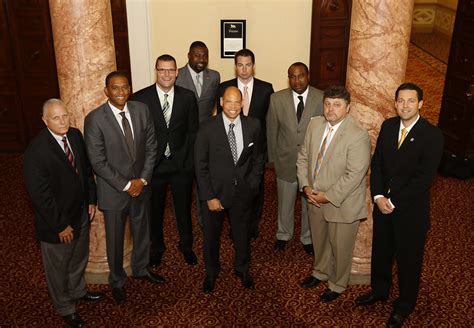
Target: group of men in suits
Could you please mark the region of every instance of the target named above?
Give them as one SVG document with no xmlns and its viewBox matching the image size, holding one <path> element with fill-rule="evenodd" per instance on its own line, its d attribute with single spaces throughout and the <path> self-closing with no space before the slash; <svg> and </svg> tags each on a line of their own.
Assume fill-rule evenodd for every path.
<svg viewBox="0 0 474 328">
<path fill-rule="evenodd" d="M 81 327 L 85 324 L 75 310 L 77 300 L 100 300 L 104 295 L 85 291 L 84 275 L 88 257 L 88 227 L 95 213 L 96 191 L 92 170 L 96 173 L 98 206 L 104 212 L 109 279 L 113 297 L 118 304 L 125 302 L 126 273 L 123 269 L 123 242 L 126 219 L 130 218 L 133 243 L 131 265 L 133 277 L 163 284 L 164 279 L 148 268 L 160 265 L 165 250 L 163 222 L 167 189 L 171 189 L 175 216 L 180 239 L 178 246 L 189 266 L 198 263 L 194 252 L 191 213 L 193 178 L 197 183 L 199 210 L 203 229 L 205 277 L 203 284 L 203 292 L 212 293 L 220 271 L 219 252 L 223 218 L 228 215 L 235 252 L 234 268 L 244 287 L 253 288 L 254 282 L 250 272 L 250 241 L 256 238 L 263 205 L 263 174 L 266 155 L 275 168 L 278 192 L 278 229 L 273 249 L 281 252 L 293 235 L 295 202 L 298 191 L 302 192 L 302 227 L 300 238 L 306 252 L 314 257 L 313 272 L 300 285 L 308 289 L 326 280 L 329 286 L 320 297 L 323 302 L 333 301 L 346 289 L 350 274 L 352 253 L 360 220 L 367 217 L 365 197 L 365 178 L 370 162 L 370 139 L 367 132 L 358 126 L 350 115 L 350 95 L 344 87 L 331 87 L 323 92 L 310 86 L 308 66 L 298 61 L 288 68 L 289 88 L 273 94 L 272 84 L 254 78 L 255 56 L 249 49 L 243 49 L 235 54 L 236 78 L 222 83 L 217 72 L 207 69 L 208 51 L 204 43 L 197 41 L 190 46 L 187 65 L 178 70 L 175 59 L 169 55 L 160 55 L 156 61 L 156 83 L 131 95 L 129 81 L 124 73 L 112 72 L 106 78 L 104 91 L 108 101 L 86 115 L 83 140 L 79 130 L 70 127 L 67 109 L 60 100 L 52 99 L 44 104 L 43 117 L 46 127 L 25 152 L 25 181 L 35 209 L 37 236 L 40 241 L 48 287 L 55 309 L 69 326 Z M 424 242 L 429 220 L 429 187 L 441 157 L 442 139 L 441 132 L 419 116 L 424 96 L 419 86 L 407 83 L 397 88 L 395 105 L 398 116 L 383 123 L 371 167 L 371 189 L 375 204 L 372 264 L 372 292 L 355 300 L 360 306 L 387 299 L 391 283 L 391 268 L 395 257 L 398 265 L 400 293 L 388 322 L 389 327 L 399 327 L 415 307 L 420 277 Z"/>
</svg>

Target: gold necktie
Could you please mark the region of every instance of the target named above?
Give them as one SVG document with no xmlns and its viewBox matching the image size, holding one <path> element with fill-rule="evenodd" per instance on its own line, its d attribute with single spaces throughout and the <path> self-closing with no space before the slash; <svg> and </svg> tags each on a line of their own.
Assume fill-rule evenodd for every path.
<svg viewBox="0 0 474 328">
<path fill-rule="evenodd" d="M 322 161 L 323 161 L 327 146 L 327 143 L 333 130 L 334 129 L 330 128 L 327 134 L 322 143 L 320 150 L 318 154 L 316 165 L 315 167 L 313 181 L 314 181 L 319 173 L 319 169 L 320 171 Z"/>
<path fill-rule="evenodd" d="M 407 133 L 407 132 L 406 128 L 402 128 L 401 132 L 401 136 L 399 141 L 398 144 L 398 149 L 400 148 L 406 137 Z"/>
</svg>

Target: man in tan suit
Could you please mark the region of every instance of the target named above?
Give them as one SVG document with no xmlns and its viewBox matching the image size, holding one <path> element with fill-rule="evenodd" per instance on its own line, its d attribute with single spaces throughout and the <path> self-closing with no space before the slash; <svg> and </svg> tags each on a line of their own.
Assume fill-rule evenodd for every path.
<svg viewBox="0 0 474 328">
<path fill-rule="evenodd" d="M 270 100 L 270 104 L 267 116 L 267 141 L 269 162 L 274 162 L 278 193 L 278 230 L 276 235 L 277 239 L 273 248 L 276 252 L 284 249 L 287 243 L 293 237 L 294 223 L 294 206 L 298 190 L 298 185 L 296 171 L 296 163 L 298 152 L 303 142 L 307 127 L 311 117 L 322 115 L 322 91 L 309 86 L 309 71 L 305 63 L 297 62 L 289 66 L 288 73 L 289 82 L 291 87 L 272 94 Z M 304 246 L 304 251 L 313 256 L 313 248 L 308 224 L 307 205 L 306 199 L 302 196 L 302 211 L 300 240 Z"/>
<path fill-rule="evenodd" d="M 312 274 L 302 282 L 301 287 L 306 288 L 311 288 L 323 281 L 328 281 L 328 287 L 320 297 L 322 302 L 329 302 L 334 300 L 345 290 L 350 276 L 352 255 L 359 221 L 367 216 L 366 201 L 366 187 L 365 178 L 370 162 L 370 139 L 367 131 L 359 127 L 348 113 L 350 109 L 350 95 L 344 87 L 330 87 L 325 90 L 323 102 L 324 110 L 324 117 L 313 118 L 309 124 L 303 145 L 298 155 L 297 168 L 299 184 L 308 200 L 308 208 L 311 233 L 314 244 L 315 261 Z"/>
</svg>

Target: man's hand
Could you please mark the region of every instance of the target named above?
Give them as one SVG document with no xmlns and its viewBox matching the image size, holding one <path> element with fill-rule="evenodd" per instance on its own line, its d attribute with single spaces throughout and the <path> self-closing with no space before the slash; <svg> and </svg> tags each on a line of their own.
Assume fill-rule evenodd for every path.
<svg viewBox="0 0 474 328">
<path fill-rule="evenodd" d="M 393 208 L 389 201 L 386 197 L 380 197 L 375 200 L 375 201 L 380 211 L 384 214 L 389 214 L 393 212 Z"/>
<path fill-rule="evenodd" d="M 317 191 L 316 194 L 315 198 L 318 203 L 320 204 L 324 204 L 329 203 L 329 201 L 326 196 L 325 192 Z"/>
<path fill-rule="evenodd" d="M 304 193 L 309 203 L 318 207 L 322 206 L 321 205 L 317 200 L 316 194 L 317 196 L 317 192 L 308 186 L 305 186 L 303 190 Z"/>
<path fill-rule="evenodd" d="M 89 217 L 90 222 L 92 222 L 96 213 L 96 205 L 92 204 L 91 203 L 88 207 L 88 211 Z"/>
<path fill-rule="evenodd" d="M 144 186 L 143 181 L 142 183 L 141 179 L 133 179 L 130 181 L 131 183 L 130 187 L 127 192 L 131 197 L 138 197 L 142 193 Z"/>
<path fill-rule="evenodd" d="M 73 233 L 73 229 L 69 224 L 63 231 L 59 233 L 59 238 L 61 243 L 68 243 L 72 242 L 74 237 Z"/>
<path fill-rule="evenodd" d="M 215 198 L 214 199 L 208 200 L 207 203 L 209 210 L 213 212 L 219 212 L 223 210 L 224 210 L 224 208 L 221 203 L 219 199 Z"/>
</svg>

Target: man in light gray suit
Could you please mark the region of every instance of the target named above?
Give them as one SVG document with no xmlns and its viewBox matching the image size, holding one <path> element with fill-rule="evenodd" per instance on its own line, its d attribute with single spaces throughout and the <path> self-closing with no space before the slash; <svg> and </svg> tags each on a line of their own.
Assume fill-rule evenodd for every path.
<svg viewBox="0 0 474 328">
<path fill-rule="evenodd" d="M 190 47 L 188 55 L 188 64 L 185 66 L 179 69 L 177 78 L 175 84 L 190 90 L 193 91 L 198 102 L 199 112 L 199 121 L 200 123 L 208 119 L 212 116 L 215 103 L 215 98 L 218 87 L 220 83 L 220 76 L 219 72 L 207 68 L 208 64 L 208 47 L 201 41 L 194 41 Z"/>
<path fill-rule="evenodd" d="M 304 63 L 296 62 L 289 67 L 288 74 L 290 88 L 282 90 L 271 95 L 269 110 L 267 116 L 267 134 L 268 154 L 269 162 L 274 162 L 277 183 L 278 197 L 278 229 L 275 243 L 273 247 L 274 251 L 282 251 L 293 235 L 294 227 L 294 205 L 298 191 L 297 172 L 296 164 L 298 153 L 303 143 L 307 127 L 311 117 L 320 116 L 323 112 L 322 104 L 323 92 L 309 85 L 309 69 Z M 301 229 L 300 240 L 309 256 L 314 254 L 310 231 L 308 222 L 307 203 L 306 199 L 302 195 L 301 200 L 302 206 Z"/>
<path fill-rule="evenodd" d="M 163 278 L 150 272 L 147 268 L 149 257 L 149 207 L 150 192 L 147 186 L 151 178 L 156 159 L 157 147 L 153 123 L 146 105 L 128 100 L 130 93 L 130 86 L 126 75 L 121 72 L 112 72 L 106 78 L 106 86 L 104 91 L 109 100 L 90 113 L 86 116 L 84 129 L 86 146 L 90 161 L 97 178 L 98 207 L 103 211 L 105 224 L 107 258 L 110 270 L 109 283 L 112 288 L 112 295 L 118 304 L 125 302 L 126 296 L 124 286 L 127 277 L 123 267 L 124 234 L 126 221 L 129 215 L 133 242 L 133 249 L 131 261 L 132 274 L 136 278 L 144 278 L 153 283 L 164 283 Z"/>
</svg>

